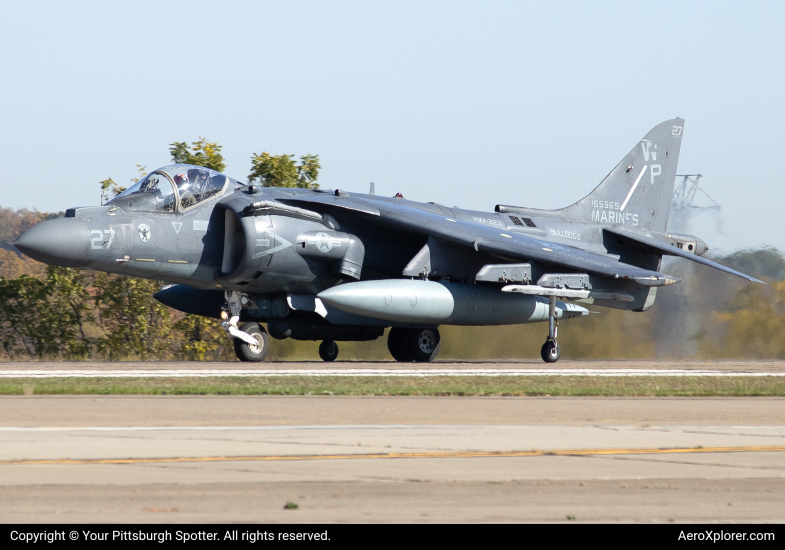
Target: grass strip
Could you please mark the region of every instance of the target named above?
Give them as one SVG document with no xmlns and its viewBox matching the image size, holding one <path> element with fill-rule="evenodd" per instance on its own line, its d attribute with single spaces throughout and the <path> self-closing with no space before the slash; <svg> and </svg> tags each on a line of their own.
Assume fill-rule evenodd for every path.
<svg viewBox="0 0 785 550">
<path fill-rule="evenodd" d="M 129 378 L 12 378 L 0 380 L 0 395 L 306 395 L 389 396 L 588 396 L 621 397 L 679 396 L 688 397 L 754 396 L 776 397 L 785 396 L 785 377 L 620 377 L 558 376 L 550 377 L 488 376 L 466 377 L 434 376 L 425 378 L 415 377 L 304 377 Z"/>
</svg>

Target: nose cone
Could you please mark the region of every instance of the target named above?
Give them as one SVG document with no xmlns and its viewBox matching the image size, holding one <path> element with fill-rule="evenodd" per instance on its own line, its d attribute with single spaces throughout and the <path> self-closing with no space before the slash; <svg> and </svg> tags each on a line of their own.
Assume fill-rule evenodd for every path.
<svg viewBox="0 0 785 550">
<path fill-rule="evenodd" d="M 14 242 L 14 246 L 26 255 L 33 259 L 47 264 L 68 267 L 81 267 L 86 265 L 88 238 L 87 226 L 80 218 L 59 218 L 37 224 L 20 235 Z"/>
</svg>

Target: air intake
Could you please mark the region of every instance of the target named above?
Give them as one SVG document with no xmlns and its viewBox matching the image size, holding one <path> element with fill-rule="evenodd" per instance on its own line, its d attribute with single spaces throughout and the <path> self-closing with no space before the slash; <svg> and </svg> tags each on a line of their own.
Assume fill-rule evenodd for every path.
<svg viewBox="0 0 785 550">
<path fill-rule="evenodd" d="M 510 215 L 509 217 L 513 223 L 517 226 L 523 226 L 523 224 L 518 217 Z"/>
<path fill-rule="evenodd" d="M 537 227 L 533 221 L 529 218 L 523 218 L 523 222 L 525 223 L 527 227 L 535 228 Z"/>
</svg>

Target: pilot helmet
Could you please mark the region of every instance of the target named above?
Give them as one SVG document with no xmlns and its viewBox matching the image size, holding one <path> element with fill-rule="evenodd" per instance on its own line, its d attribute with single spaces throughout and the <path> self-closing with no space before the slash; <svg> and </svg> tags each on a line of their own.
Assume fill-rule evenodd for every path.
<svg viewBox="0 0 785 550">
<path fill-rule="evenodd" d="M 176 185 L 177 185 L 178 189 L 182 190 L 187 188 L 189 184 L 189 179 L 187 174 L 182 173 L 174 176 L 174 180 Z"/>
</svg>

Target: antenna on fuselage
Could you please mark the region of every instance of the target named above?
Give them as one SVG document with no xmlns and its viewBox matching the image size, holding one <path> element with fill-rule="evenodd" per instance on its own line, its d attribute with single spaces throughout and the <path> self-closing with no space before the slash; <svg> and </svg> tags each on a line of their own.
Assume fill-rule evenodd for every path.
<svg viewBox="0 0 785 550">
<path fill-rule="evenodd" d="M 370 187 L 369 194 L 371 195 L 375 195 L 375 184 L 374 182 L 370 182 Z"/>
</svg>

